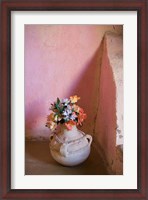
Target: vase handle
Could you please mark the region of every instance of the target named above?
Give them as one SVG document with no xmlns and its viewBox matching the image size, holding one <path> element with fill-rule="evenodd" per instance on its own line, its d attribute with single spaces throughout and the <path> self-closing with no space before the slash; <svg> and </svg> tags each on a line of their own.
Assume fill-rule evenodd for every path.
<svg viewBox="0 0 148 200">
<path fill-rule="evenodd" d="M 51 142 L 54 137 L 52 133 L 49 137 L 49 142 Z"/>
<path fill-rule="evenodd" d="M 86 136 L 85 134 L 85 136 L 88 141 L 89 147 L 91 145 L 92 141 L 92 136 L 87 134 Z"/>
<path fill-rule="evenodd" d="M 68 145 L 66 144 L 62 144 L 60 148 L 60 152 L 62 156 L 67 157 L 69 153 L 68 153 L 67 149 Z"/>
</svg>

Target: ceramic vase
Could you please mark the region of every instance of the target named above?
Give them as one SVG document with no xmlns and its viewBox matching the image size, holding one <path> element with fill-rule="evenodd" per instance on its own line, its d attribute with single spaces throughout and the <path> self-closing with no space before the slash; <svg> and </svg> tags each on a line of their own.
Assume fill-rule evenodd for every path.
<svg viewBox="0 0 148 200">
<path fill-rule="evenodd" d="M 56 133 L 50 136 L 49 141 L 49 145 L 51 154 L 54 159 L 59 163 L 65 166 L 74 166 L 79 164 L 85 161 L 88 157 L 90 153 L 92 140 L 92 136 L 84 133 L 85 132 L 80 131 L 76 126 L 73 126 L 71 130 L 67 130 L 65 126 L 63 124 L 59 133 Z"/>
</svg>

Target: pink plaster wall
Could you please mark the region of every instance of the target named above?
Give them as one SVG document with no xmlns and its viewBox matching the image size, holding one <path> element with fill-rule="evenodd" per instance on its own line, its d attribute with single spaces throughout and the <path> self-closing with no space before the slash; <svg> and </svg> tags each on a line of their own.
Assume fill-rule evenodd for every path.
<svg viewBox="0 0 148 200">
<path fill-rule="evenodd" d="M 106 159 L 111 171 L 115 173 L 115 167 L 114 169 L 115 164 L 116 152 L 116 124 L 117 126 L 116 117 L 116 90 L 115 81 L 114 81 L 112 68 L 109 61 L 108 56 L 107 50 L 106 37 L 105 37 L 102 43 L 103 47 L 103 51 L 101 67 L 100 76 L 99 97 L 98 110 L 96 122 L 94 139 L 97 144 L 99 143 L 102 153 Z"/>
<path fill-rule="evenodd" d="M 46 117 L 50 103 L 58 97 L 63 98 L 78 94 L 81 98 L 78 104 L 85 109 L 88 117 L 82 129 L 89 134 L 93 134 L 99 93 L 98 94 L 99 81 L 100 59 L 101 51 L 100 46 L 103 36 L 106 31 L 118 31 L 118 26 L 79 25 L 25 25 L 25 100 L 25 120 L 26 136 L 40 137 L 48 137 L 50 131 L 45 127 Z M 101 111 L 103 116 L 107 115 L 107 116 L 111 115 L 113 111 L 109 106 L 115 103 L 111 101 L 110 94 L 113 98 L 115 92 L 113 89 L 113 83 L 111 79 L 111 72 L 109 68 L 105 68 L 108 63 L 106 55 L 104 53 L 104 70 L 102 73 L 107 77 L 105 83 L 102 79 L 102 88 L 101 92 L 103 105 L 109 107 L 104 114 L 104 110 Z M 112 139 L 112 131 L 115 125 L 111 123 L 111 128 L 108 123 L 104 133 L 102 132 L 98 136 L 101 143 L 105 142 L 103 134 L 107 134 L 108 130 L 110 133 L 110 139 L 114 141 L 114 136 Z M 96 129 L 102 131 L 102 126 L 98 127 L 102 123 L 104 124 L 107 119 L 101 118 Z M 110 148 L 110 141 L 107 145 L 108 151 Z"/>
</svg>

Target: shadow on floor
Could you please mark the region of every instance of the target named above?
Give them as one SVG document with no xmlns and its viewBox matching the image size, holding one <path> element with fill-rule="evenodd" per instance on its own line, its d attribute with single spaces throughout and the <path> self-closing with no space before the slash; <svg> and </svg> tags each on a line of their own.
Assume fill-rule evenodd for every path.
<svg viewBox="0 0 148 200">
<path fill-rule="evenodd" d="M 90 155 L 86 161 L 81 164 L 77 166 L 71 167 L 67 167 L 63 166 L 58 163 L 51 157 L 48 145 L 48 142 L 27 141 L 25 145 L 25 175 L 107 175 L 107 171 L 100 157 L 94 149 L 92 147 Z"/>
</svg>

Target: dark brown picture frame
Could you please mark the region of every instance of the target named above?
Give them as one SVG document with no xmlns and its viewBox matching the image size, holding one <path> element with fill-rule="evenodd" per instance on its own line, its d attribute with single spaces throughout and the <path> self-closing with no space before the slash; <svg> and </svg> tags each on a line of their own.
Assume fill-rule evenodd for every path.
<svg viewBox="0 0 148 200">
<path fill-rule="evenodd" d="M 135 199 L 148 200 L 148 135 L 147 120 L 148 108 L 147 100 L 148 70 L 147 71 L 148 64 L 148 1 L 146 0 L 28 0 L 2 0 L 0 5 L 1 13 L 0 26 L 1 49 L 0 80 L 0 90 L 1 94 L 0 109 L 1 118 L 0 119 L 0 159 L 0 199 L 121 199 Z M 119 189 L 121 190 L 113 189 L 98 189 L 94 190 L 90 189 L 84 190 L 65 190 L 55 190 L 51 189 L 47 190 L 30 189 L 12 190 L 11 187 L 11 11 L 68 11 L 137 11 L 138 18 L 137 23 L 138 30 L 137 33 L 137 42 L 138 64 L 137 69 L 138 73 L 137 82 L 137 94 L 138 92 L 137 100 L 138 104 L 137 105 L 138 116 L 137 131 L 138 140 L 137 145 L 137 158 L 138 162 L 137 171 L 138 182 L 137 189 Z"/>
</svg>

